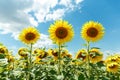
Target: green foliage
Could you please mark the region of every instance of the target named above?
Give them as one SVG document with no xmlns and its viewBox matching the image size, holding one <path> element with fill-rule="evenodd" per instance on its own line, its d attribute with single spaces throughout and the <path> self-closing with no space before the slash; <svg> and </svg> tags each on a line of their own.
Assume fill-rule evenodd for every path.
<svg viewBox="0 0 120 80">
<path fill-rule="evenodd" d="M 107 71 L 106 70 L 106 66 L 104 62 L 105 61 L 102 61 L 95 63 L 94 64 L 88 61 L 82 61 L 82 59 L 75 59 L 67 56 L 61 57 L 58 61 L 58 58 L 55 59 L 55 57 L 48 55 L 50 56 L 46 56 L 39 60 L 35 63 L 36 58 L 36 54 L 30 54 L 31 50 L 29 50 L 29 53 L 27 57 L 21 56 L 23 57 L 17 58 L 15 58 L 15 61 L 13 61 L 10 59 L 9 58 L 11 58 L 3 54 L 0 54 L 0 80 L 120 80 L 120 70 L 116 73 L 111 73 Z M 42 48 L 43 51 L 47 50 L 44 48 Z M 95 56 L 99 56 L 99 54 L 96 54 Z M 58 65 L 60 68 L 60 73 L 59 70 Z M 64 47 L 65 47 L 65 45 L 61 46 Z M 82 56 L 85 56 L 83 53 Z M 9 61 L 7 60 L 9 59 Z M 94 54 L 93 56 L 94 57 Z M 60 64 L 60 67 L 59 65 Z M 60 60 L 60 62 L 59 61 Z"/>
<path fill-rule="evenodd" d="M 5 58 L 5 54 L 0 53 L 0 59 L 4 59 Z"/>
</svg>

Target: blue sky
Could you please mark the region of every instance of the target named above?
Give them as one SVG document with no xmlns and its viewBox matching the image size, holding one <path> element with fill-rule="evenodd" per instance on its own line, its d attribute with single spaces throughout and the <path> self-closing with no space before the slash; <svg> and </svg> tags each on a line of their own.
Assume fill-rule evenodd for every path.
<svg viewBox="0 0 120 80">
<path fill-rule="evenodd" d="M 113 54 L 114 53 L 119 53 L 120 51 L 120 47 L 119 43 L 120 39 L 119 34 L 120 36 L 120 0 L 42 0 L 44 1 L 38 0 L 0 0 L 0 42 L 1 42 L 11 50 L 13 50 L 15 54 L 17 52 L 18 48 L 25 46 L 24 44 L 17 39 L 18 36 L 20 31 L 24 28 L 28 27 L 29 26 L 34 26 L 39 30 L 41 34 L 41 38 L 40 39 L 35 46 L 35 47 L 39 47 L 43 46 L 49 48 L 53 47 L 52 41 L 47 37 L 49 36 L 48 29 L 49 27 L 55 20 L 60 19 L 67 20 L 73 26 L 75 33 L 73 40 L 67 43 L 68 47 L 66 48 L 73 54 L 79 50 L 79 49 L 84 48 L 86 48 L 82 45 L 86 42 L 81 38 L 80 34 L 81 28 L 84 23 L 90 20 L 97 21 L 101 23 L 105 28 L 105 33 L 104 38 L 96 43 L 92 43 L 91 46 L 100 47 L 104 54 L 109 53 Z"/>
</svg>

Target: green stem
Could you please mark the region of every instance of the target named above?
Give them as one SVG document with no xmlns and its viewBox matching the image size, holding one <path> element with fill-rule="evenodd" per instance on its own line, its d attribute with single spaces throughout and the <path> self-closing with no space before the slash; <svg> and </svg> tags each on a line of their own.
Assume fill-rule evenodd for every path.
<svg viewBox="0 0 120 80">
<path fill-rule="evenodd" d="M 30 63 L 29 64 L 31 69 L 32 57 L 32 44 L 31 42 L 30 51 Z"/>
<path fill-rule="evenodd" d="M 58 59 L 58 74 L 60 75 L 61 74 L 60 71 L 60 51 L 61 53 L 60 49 L 61 47 L 59 43 L 59 48 Z"/>
<path fill-rule="evenodd" d="M 90 48 L 90 44 L 88 40 L 87 44 L 87 48 L 88 56 L 88 79 L 90 79 L 90 60 L 89 56 L 90 56 L 89 50 Z"/>
<path fill-rule="evenodd" d="M 29 64 L 28 67 L 28 79 L 26 80 L 30 80 L 31 76 L 30 72 L 31 74 L 31 69 L 32 65 L 31 67 L 32 63 L 32 44 L 31 42 L 30 49 L 30 55 L 28 59 L 29 62 L 27 63 Z"/>
</svg>

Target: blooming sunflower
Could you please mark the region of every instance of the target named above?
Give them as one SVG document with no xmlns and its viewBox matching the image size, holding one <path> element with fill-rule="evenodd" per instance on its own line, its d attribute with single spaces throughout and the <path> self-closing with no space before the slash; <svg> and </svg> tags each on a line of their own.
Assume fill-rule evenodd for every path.
<svg viewBox="0 0 120 80">
<path fill-rule="evenodd" d="M 59 59 L 58 58 L 58 52 L 59 54 L 58 49 L 49 49 L 48 52 L 50 56 L 54 57 L 55 60 Z"/>
<path fill-rule="evenodd" d="M 116 54 L 114 55 L 108 56 L 106 60 L 105 61 L 106 64 L 108 64 L 112 62 L 120 63 L 120 55 Z"/>
<path fill-rule="evenodd" d="M 28 56 L 28 54 L 29 50 L 26 48 L 22 47 L 18 50 L 18 54 L 22 57 L 24 57 L 24 58 Z"/>
<path fill-rule="evenodd" d="M 82 28 L 81 34 L 82 38 L 86 40 L 87 41 L 95 42 L 99 40 L 103 37 L 104 33 L 104 26 L 103 28 L 102 24 L 98 23 L 99 22 L 90 21 L 86 23 L 85 23 Z"/>
<path fill-rule="evenodd" d="M 115 62 L 111 62 L 113 63 L 107 64 L 107 71 L 109 72 L 113 72 L 114 73 L 118 72 L 119 68 L 119 64 Z"/>
<path fill-rule="evenodd" d="M 64 48 L 62 49 L 61 50 L 60 56 L 64 58 L 68 53 L 68 50 Z"/>
<path fill-rule="evenodd" d="M 102 61 L 103 56 L 102 52 L 99 51 L 99 49 L 94 48 L 89 51 L 89 55 L 91 63 L 96 63 Z"/>
<path fill-rule="evenodd" d="M 72 54 L 67 53 L 69 54 L 65 55 L 69 58 L 72 58 Z"/>
<path fill-rule="evenodd" d="M 87 59 L 87 54 L 86 50 L 82 49 L 83 50 L 79 50 L 76 55 L 76 59 L 80 59 L 82 61 L 86 61 Z"/>
<path fill-rule="evenodd" d="M 45 51 L 38 48 L 38 50 L 37 48 L 34 52 L 36 55 L 34 63 L 42 63 L 40 64 L 45 63 L 40 61 L 48 56 L 50 55 Z"/>
<path fill-rule="evenodd" d="M 12 56 L 10 56 L 6 59 L 8 59 L 8 63 L 9 61 L 10 63 L 15 61 L 15 58 Z"/>
<path fill-rule="evenodd" d="M 45 51 L 39 48 L 36 49 L 33 51 L 33 54 L 37 54 L 35 55 L 40 54 L 41 54 Z"/>
<path fill-rule="evenodd" d="M 70 25 L 67 21 L 59 20 L 57 21 L 55 21 L 55 23 L 50 25 L 50 27 L 48 31 L 50 34 L 50 38 L 57 44 L 62 44 L 69 41 L 73 38 L 74 34 L 74 33 L 71 23 Z"/>
<path fill-rule="evenodd" d="M 45 50 L 41 55 L 40 53 L 38 57 L 42 59 L 48 56 L 48 54 Z"/>
<path fill-rule="evenodd" d="M 46 52 L 46 51 L 39 48 L 38 48 L 34 50 L 34 54 L 36 54 L 37 58 L 42 59 L 48 56 L 49 56 L 48 52 Z"/>
<path fill-rule="evenodd" d="M 63 48 L 61 51 L 60 55 L 62 58 L 69 57 L 67 58 L 72 58 L 72 56 L 67 49 Z"/>
<path fill-rule="evenodd" d="M 7 54 L 8 53 L 8 49 L 4 46 L 0 46 L 0 54 Z"/>
<path fill-rule="evenodd" d="M 33 27 L 29 27 L 24 29 L 23 29 L 19 36 L 19 39 L 23 42 L 27 44 L 31 44 L 32 43 L 33 44 L 34 43 L 39 39 L 40 35 L 38 31 L 38 30 Z"/>
</svg>

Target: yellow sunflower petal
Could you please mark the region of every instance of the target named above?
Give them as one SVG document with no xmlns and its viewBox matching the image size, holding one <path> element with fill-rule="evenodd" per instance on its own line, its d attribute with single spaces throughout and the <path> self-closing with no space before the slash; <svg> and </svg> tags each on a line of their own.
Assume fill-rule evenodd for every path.
<svg viewBox="0 0 120 80">
<path fill-rule="evenodd" d="M 99 22 L 90 21 L 88 22 L 87 22 L 83 25 L 81 33 L 82 38 L 86 40 L 87 41 L 95 42 L 101 39 L 104 35 L 104 26 L 103 28 L 102 24 L 98 23 Z"/>
<path fill-rule="evenodd" d="M 76 59 L 80 59 L 82 61 L 86 61 L 87 59 L 88 54 L 87 54 L 86 50 L 82 49 L 83 50 L 79 50 L 76 55 Z"/>
<path fill-rule="evenodd" d="M 119 68 L 119 64 L 115 62 L 111 62 L 113 63 L 107 64 L 107 71 L 109 72 L 113 72 L 114 73 L 118 72 Z"/>
<path fill-rule="evenodd" d="M 90 61 L 92 63 L 96 63 L 102 61 L 103 57 L 103 53 L 98 50 L 100 49 L 95 49 L 97 48 L 93 49 L 95 48 L 91 49 L 89 53 Z"/>
<path fill-rule="evenodd" d="M 48 31 L 50 33 L 50 37 L 53 41 L 54 42 L 57 44 L 62 44 L 69 41 L 73 38 L 74 34 L 73 28 L 72 27 L 67 21 L 59 20 L 57 21 L 55 21 L 55 23 L 50 25 L 50 27 Z"/>
<path fill-rule="evenodd" d="M 19 39 L 24 43 L 29 44 L 33 43 L 32 44 L 34 43 L 39 39 L 40 35 L 38 31 L 38 30 L 33 27 L 30 27 L 23 29 L 19 36 Z"/>
</svg>

